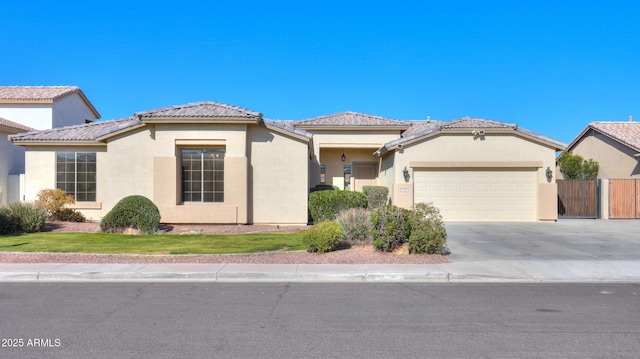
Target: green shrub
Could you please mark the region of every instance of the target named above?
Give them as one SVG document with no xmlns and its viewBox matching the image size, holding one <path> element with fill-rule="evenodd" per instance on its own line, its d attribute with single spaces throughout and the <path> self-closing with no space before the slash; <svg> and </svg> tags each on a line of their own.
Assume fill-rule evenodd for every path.
<svg viewBox="0 0 640 359">
<path fill-rule="evenodd" d="M 80 212 L 76 210 L 69 208 L 63 208 L 58 211 L 51 218 L 59 221 L 74 222 L 86 222 L 86 217 Z"/>
<path fill-rule="evenodd" d="M 101 220 L 100 227 L 101 231 L 109 233 L 122 233 L 127 227 L 135 228 L 149 234 L 157 232 L 160 221 L 160 214 L 156 205 L 146 197 L 137 195 L 122 198 L 105 217 Z"/>
<path fill-rule="evenodd" d="M 377 208 L 387 204 L 389 191 L 387 187 L 381 186 L 363 186 L 363 192 L 368 199 L 368 208 L 371 209 Z"/>
<path fill-rule="evenodd" d="M 335 190 L 334 186 L 330 185 L 323 184 L 319 184 L 315 186 L 311 188 L 310 189 L 310 193 L 316 192 L 319 191 L 331 190 Z"/>
<path fill-rule="evenodd" d="M 374 246 L 377 250 L 385 252 L 391 252 L 402 244 L 408 241 L 411 231 L 411 220 L 409 211 L 392 205 L 386 205 L 375 209 L 372 213 L 372 223 L 373 227 L 372 232 Z"/>
<path fill-rule="evenodd" d="M 14 202 L 7 205 L 5 209 L 10 224 L 15 232 L 33 233 L 42 231 L 44 229 L 48 213 L 44 207 L 28 202 Z"/>
<path fill-rule="evenodd" d="M 331 221 L 325 221 L 315 225 L 303 233 L 303 242 L 308 248 L 308 252 L 327 253 L 325 252 L 334 251 L 339 246 L 343 233 L 342 228 L 339 223 Z"/>
<path fill-rule="evenodd" d="M 309 207 L 314 223 L 317 223 L 328 220 L 332 221 L 340 211 L 352 208 L 367 208 L 368 201 L 366 196 L 360 192 L 337 190 L 329 190 L 325 191 L 319 191 L 311 193 L 309 197 Z"/>
<path fill-rule="evenodd" d="M 368 210 L 360 208 L 353 208 L 351 209 L 343 210 L 336 216 L 336 220 L 341 226 L 344 232 L 343 239 L 346 242 L 352 245 L 368 244 L 372 242 L 371 229 L 372 229 L 371 214 Z"/>
<path fill-rule="evenodd" d="M 414 254 L 443 254 L 445 250 L 447 235 L 443 220 L 438 208 L 431 203 L 417 203 L 411 215 L 412 231 L 409 240 L 409 253 Z"/>
<path fill-rule="evenodd" d="M 15 231 L 13 223 L 11 220 L 7 209 L 1 206 L 0 211 L 0 234 L 3 234 L 12 233 Z"/>
</svg>

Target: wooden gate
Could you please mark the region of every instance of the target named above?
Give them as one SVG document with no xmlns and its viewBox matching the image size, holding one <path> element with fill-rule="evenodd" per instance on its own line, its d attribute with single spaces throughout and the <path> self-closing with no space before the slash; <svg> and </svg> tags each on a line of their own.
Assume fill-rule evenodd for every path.
<svg viewBox="0 0 640 359">
<path fill-rule="evenodd" d="M 635 219 L 640 218 L 640 180 L 632 179 L 611 179 L 609 182 L 609 219 Z"/>
<path fill-rule="evenodd" d="M 595 180 L 557 180 L 558 196 L 558 216 L 565 218 L 598 218 L 599 190 L 599 183 Z"/>
</svg>

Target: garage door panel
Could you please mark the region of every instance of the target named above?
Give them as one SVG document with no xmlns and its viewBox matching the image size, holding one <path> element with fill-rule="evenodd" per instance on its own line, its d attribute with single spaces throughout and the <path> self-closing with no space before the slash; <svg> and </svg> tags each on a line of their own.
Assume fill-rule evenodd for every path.
<svg viewBox="0 0 640 359">
<path fill-rule="evenodd" d="M 536 219 L 537 192 L 537 174 L 535 170 L 523 171 L 497 170 L 418 170 L 414 172 L 414 190 L 415 202 L 432 202 L 440 209 L 444 219 L 450 221 L 532 221 Z"/>
</svg>

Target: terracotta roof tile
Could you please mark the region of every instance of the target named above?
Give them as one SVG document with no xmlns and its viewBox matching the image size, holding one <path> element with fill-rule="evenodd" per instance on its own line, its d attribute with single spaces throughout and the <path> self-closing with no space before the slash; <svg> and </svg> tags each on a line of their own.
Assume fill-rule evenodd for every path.
<svg viewBox="0 0 640 359">
<path fill-rule="evenodd" d="M 0 86 L 0 99 L 7 100 L 53 100 L 81 90 L 75 86 Z"/>
<path fill-rule="evenodd" d="M 434 120 L 408 120 L 407 123 L 409 123 L 409 128 L 401 134 L 403 138 L 412 136 L 423 133 L 429 131 L 429 132 L 437 129 L 445 123 L 444 121 Z"/>
<path fill-rule="evenodd" d="M 262 114 L 254 111 L 239 107 L 216 102 L 199 102 L 193 103 L 168 107 L 152 110 L 135 113 L 134 115 L 142 119 L 144 118 L 157 117 L 232 117 L 255 118 L 262 118 Z"/>
<path fill-rule="evenodd" d="M 103 136 L 140 124 L 140 120 L 134 117 L 120 119 L 96 122 L 85 124 L 31 132 L 9 136 L 14 143 L 30 141 L 42 142 L 57 141 L 66 141 L 70 142 L 77 141 L 94 141 Z"/>
<path fill-rule="evenodd" d="M 11 121 L 7 119 L 0 117 L 0 126 L 3 126 L 7 127 L 24 132 L 34 131 L 36 130 L 32 128 L 21 124 L 16 122 Z"/>
<path fill-rule="evenodd" d="M 368 127 L 389 126 L 398 126 L 407 127 L 410 125 L 407 122 L 403 121 L 394 120 L 378 116 L 370 115 L 350 111 L 348 112 L 343 112 L 299 121 L 295 121 L 294 127 Z"/>
<path fill-rule="evenodd" d="M 292 125 L 294 121 L 284 120 L 273 120 L 263 119 L 265 124 L 280 128 L 288 132 L 309 138 L 313 137 L 311 134 L 304 130 L 296 128 Z"/>
<path fill-rule="evenodd" d="M 515 129 L 518 125 L 508 123 L 491 120 L 482 119 L 476 118 L 464 117 L 445 123 L 441 127 L 442 129 L 465 128 L 508 128 L 510 127 Z"/>
<path fill-rule="evenodd" d="M 632 148 L 640 152 L 640 123 L 636 122 L 603 122 L 591 122 L 588 126 L 607 135 Z"/>
</svg>

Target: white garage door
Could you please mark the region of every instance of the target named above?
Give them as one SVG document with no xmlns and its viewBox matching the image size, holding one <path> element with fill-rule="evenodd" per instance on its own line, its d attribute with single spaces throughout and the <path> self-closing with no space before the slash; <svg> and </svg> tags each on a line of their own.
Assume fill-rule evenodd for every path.
<svg viewBox="0 0 640 359">
<path fill-rule="evenodd" d="M 536 217 L 536 187 L 536 170 L 511 170 L 415 170 L 414 175 L 414 203 L 427 202 L 433 202 L 440 210 L 444 220 L 453 221 L 534 221 Z"/>
</svg>

